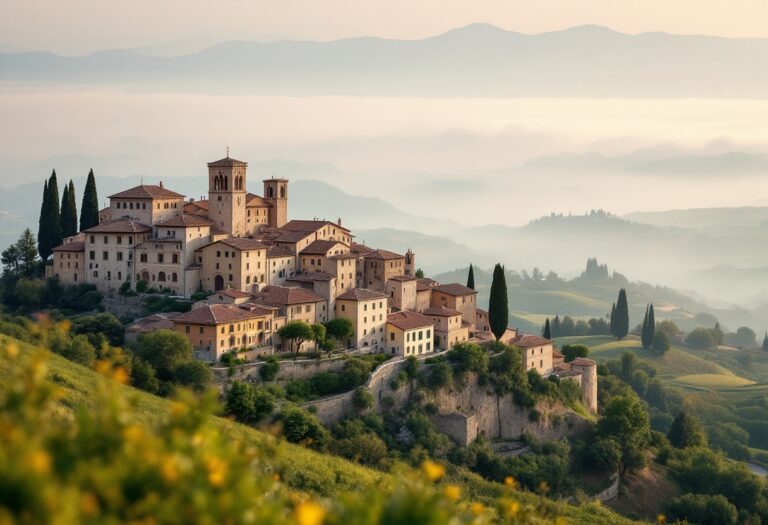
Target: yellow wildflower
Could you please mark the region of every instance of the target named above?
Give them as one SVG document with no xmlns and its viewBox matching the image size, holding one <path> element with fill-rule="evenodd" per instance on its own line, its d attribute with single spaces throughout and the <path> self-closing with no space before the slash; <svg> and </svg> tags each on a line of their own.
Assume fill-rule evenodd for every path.
<svg viewBox="0 0 768 525">
<path fill-rule="evenodd" d="M 113 375 L 113 379 L 118 382 L 122 384 L 128 384 L 129 380 L 129 375 L 127 371 L 123 367 L 119 367 L 114 370 Z"/>
<path fill-rule="evenodd" d="M 87 516 L 91 516 L 97 513 L 99 506 L 98 501 L 94 494 L 90 492 L 86 492 L 81 495 L 80 500 L 80 506 L 83 514 Z"/>
<path fill-rule="evenodd" d="M 303 501 L 295 508 L 295 517 L 297 525 L 321 525 L 325 515 L 325 510 L 319 505 L 310 501 Z"/>
<path fill-rule="evenodd" d="M 176 460 L 171 456 L 167 456 L 164 460 L 161 466 L 161 473 L 164 480 L 169 483 L 173 483 L 178 479 L 179 475 Z"/>
<path fill-rule="evenodd" d="M 663 514 L 658 514 L 656 520 L 658 524 L 662 524 L 666 523 L 667 520 L 665 515 Z"/>
<path fill-rule="evenodd" d="M 507 512 L 510 517 L 512 517 L 516 516 L 520 509 L 520 505 L 518 502 L 514 501 L 509 504 L 507 508 Z"/>
<path fill-rule="evenodd" d="M 441 478 L 445 475 L 445 467 L 428 459 L 422 465 L 422 469 L 427 478 L 431 481 L 435 481 Z"/>
<path fill-rule="evenodd" d="M 12 359 L 16 357 L 19 353 L 19 349 L 18 345 L 14 343 L 10 343 L 5 346 L 5 353 L 8 357 Z"/>
<path fill-rule="evenodd" d="M 481 503 L 477 502 L 475 502 L 471 504 L 470 509 L 473 514 L 478 515 L 483 514 L 485 510 L 485 506 Z"/>
<path fill-rule="evenodd" d="M 518 483 L 515 479 L 515 478 L 511 476 L 507 476 L 504 480 L 504 484 L 508 487 L 515 489 L 519 488 L 518 487 Z"/>
<path fill-rule="evenodd" d="M 449 485 L 444 488 L 444 493 L 447 498 L 455 501 L 459 499 L 461 494 L 461 491 L 459 487 L 455 485 Z"/>
<path fill-rule="evenodd" d="M 47 473 L 50 469 L 51 463 L 51 459 L 49 455 L 46 451 L 42 450 L 37 450 L 31 455 L 30 462 L 32 470 L 38 473 L 42 474 Z"/>
<path fill-rule="evenodd" d="M 215 487 L 219 487 L 223 485 L 226 477 L 226 464 L 218 458 L 212 457 L 207 460 L 208 476 L 209 483 Z"/>
</svg>

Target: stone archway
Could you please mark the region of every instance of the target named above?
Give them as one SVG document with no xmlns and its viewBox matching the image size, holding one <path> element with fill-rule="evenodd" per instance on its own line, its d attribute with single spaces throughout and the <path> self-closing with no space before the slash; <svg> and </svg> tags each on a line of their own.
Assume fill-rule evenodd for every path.
<svg viewBox="0 0 768 525">
<path fill-rule="evenodd" d="M 214 280 L 214 291 L 219 291 L 223 289 L 224 289 L 224 279 L 221 275 L 217 275 Z"/>
</svg>

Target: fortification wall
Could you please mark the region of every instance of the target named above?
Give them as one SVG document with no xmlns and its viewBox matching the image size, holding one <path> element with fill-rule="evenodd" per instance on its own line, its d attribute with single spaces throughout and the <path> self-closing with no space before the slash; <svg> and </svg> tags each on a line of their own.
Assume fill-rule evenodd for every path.
<svg viewBox="0 0 768 525">
<path fill-rule="evenodd" d="M 322 372 L 341 371 L 345 362 L 343 358 L 318 360 L 308 359 L 280 361 L 280 367 L 276 381 L 286 381 L 308 378 Z M 212 369 L 214 374 L 214 383 L 223 384 L 229 381 L 253 381 L 260 382 L 259 369 L 265 363 L 261 361 L 256 363 L 248 363 L 232 367 L 233 372 L 227 367 L 217 367 Z"/>
</svg>

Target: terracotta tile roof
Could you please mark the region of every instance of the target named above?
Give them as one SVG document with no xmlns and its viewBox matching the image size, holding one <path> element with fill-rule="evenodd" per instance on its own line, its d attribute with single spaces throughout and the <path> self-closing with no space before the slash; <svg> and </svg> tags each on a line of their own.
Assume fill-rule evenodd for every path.
<svg viewBox="0 0 768 525">
<path fill-rule="evenodd" d="M 351 249 L 352 253 L 363 255 L 374 251 L 372 248 L 356 242 L 351 242 Z"/>
<path fill-rule="evenodd" d="M 377 249 L 363 255 L 366 259 L 387 260 L 402 259 L 406 258 L 404 256 L 387 250 Z"/>
<path fill-rule="evenodd" d="M 214 244 L 220 243 L 242 251 L 249 251 L 263 249 L 267 249 L 268 246 L 257 240 L 252 238 L 242 237 L 235 237 L 233 238 L 225 239 L 218 241 Z"/>
<path fill-rule="evenodd" d="M 212 325 L 243 321 L 266 315 L 262 312 L 252 312 L 234 305 L 214 304 L 212 305 L 206 305 L 173 318 L 174 324 L 199 324 Z"/>
<path fill-rule="evenodd" d="M 596 366 L 597 364 L 595 361 L 587 358 L 582 357 L 578 357 L 569 363 L 573 366 L 573 365 L 580 366 Z"/>
<path fill-rule="evenodd" d="M 485 310 L 478 308 L 476 310 L 477 315 L 478 314 L 479 314 L 483 315 L 488 316 L 488 312 Z"/>
<path fill-rule="evenodd" d="M 314 232 L 290 231 L 277 231 L 275 232 L 270 232 L 264 235 L 275 242 L 290 243 L 296 243 L 314 234 Z"/>
<path fill-rule="evenodd" d="M 461 315 L 461 312 L 453 309 L 442 306 L 437 307 L 431 307 L 423 311 L 424 314 L 429 316 L 450 317 Z"/>
<path fill-rule="evenodd" d="M 266 199 L 262 197 L 252 193 L 248 193 L 246 197 L 246 207 L 273 207 L 272 203 Z"/>
<path fill-rule="evenodd" d="M 72 242 L 65 243 L 53 248 L 53 252 L 84 252 L 85 248 L 85 241 L 74 241 Z"/>
<path fill-rule="evenodd" d="M 417 280 L 417 278 L 413 276 L 404 275 L 400 275 L 398 276 L 394 276 L 389 279 L 394 281 L 405 282 Z"/>
<path fill-rule="evenodd" d="M 352 253 L 341 253 L 343 254 L 332 255 L 328 257 L 328 259 L 333 260 L 357 259 L 358 257 L 356 254 Z"/>
<path fill-rule="evenodd" d="M 393 314 L 389 314 L 387 318 L 387 322 L 392 325 L 403 330 L 409 330 L 432 326 L 436 325 L 436 321 L 427 316 L 417 312 L 407 311 L 402 311 Z"/>
<path fill-rule="evenodd" d="M 433 286 L 433 290 L 439 292 L 444 293 L 448 295 L 455 296 L 461 296 L 474 294 L 478 293 L 476 291 L 463 285 L 456 283 L 450 283 L 448 284 L 441 284 L 434 287 Z"/>
<path fill-rule="evenodd" d="M 334 226 L 346 232 L 350 231 L 346 228 L 330 221 L 324 220 L 292 220 L 279 228 L 282 230 L 291 231 L 314 232 L 328 225 Z"/>
<path fill-rule="evenodd" d="M 180 194 L 167 189 L 160 185 L 144 185 L 140 185 L 109 196 L 109 198 L 155 199 L 173 199 L 184 198 L 184 196 Z"/>
<path fill-rule="evenodd" d="M 543 337 L 534 335 L 522 335 L 511 341 L 512 345 L 522 348 L 527 348 L 541 346 L 549 344 L 552 344 L 552 341 Z"/>
<path fill-rule="evenodd" d="M 283 247 L 279 246 L 269 246 L 267 249 L 267 258 L 275 258 L 288 257 L 295 256 L 293 252 Z"/>
<path fill-rule="evenodd" d="M 236 167 L 234 166 L 242 167 L 246 167 L 248 163 L 234 159 L 228 156 L 224 158 L 217 161 L 212 162 L 208 163 L 208 167 Z"/>
<path fill-rule="evenodd" d="M 237 299 L 251 297 L 252 294 L 245 292 L 232 288 L 226 288 L 226 289 L 215 292 L 211 295 L 216 295 L 216 294 L 225 296 Z"/>
<path fill-rule="evenodd" d="M 291 277 L 285 280 L 287 281 L 302 282 L 330 281 L 336 277 L 332 275 L 324 272 L 305 272 L 301 273 L 298 273 Z"/>
<path fill-rule="evenodd" d="M 422 277 L 423 278 L 418 278 L 419 283 L 423 284 L 427 286 L 432 287 L 439 285 L 440 283 L 430 278 Z"/>
<path fill-rule="evenodd" d="M 183 214 L 175 216 L 163 222 L 158 223 L 157 226 L 168 227 L 200 227 L 211 226 L 213 222 L 204 217 L 198 215 L 183 213 Z"/>
<path fill-rule="evenodd" d="M 342 300 L 363 301 L 389 298 L 386 294 L 377 291 L 364 288 L 353 288 L 337 296 L 337 300 Z"/>
<path fill-rule="evenodd" d="M 198 200 L 200 201 L 188 202 L 185 203 L 183 209 L 183 213 L 187 214 L 191 214 L 199 216 L 208 217 L 208 200 Z"/>
<path fill-rule="evenodd" d="M 172 319 L 182 314 L 178 312 L 169 312 L 167 313 L 158 313 L 137 320 L 127 326 L 125 331 L 143 333 L 148 333 L 162 329 L 173 329 L 173 324 Z"/>
<path fill-rule="evenodd" d="M 303 288 L 297 287 L 267 286 L 260 292 L 254 296 L 254 302 L 266 304 L 272 306 L 282 306 L 300 304 L 321 302 L 326 300 L 313 292 Z"/>
<path fill-rule="evenodd" d="M 315 240 L 300 252 L 300 254 L 309 255 L 325 255 L 337 245 L 342 245 L 342 251 L 349 248 L 343 243 L 339 241 L 329 240 Z"/>
<path fill-rule="evenodd" d="M 431 291 L 432 287 L 426 284 L 419 281 L 416 286 L 417 292 L 420 292 Z"/>
<path fill-rule="evenodd" d="M 117 219 L 105 222 L 102 223 L 85 231 L 84 233 L 142 233 L 151 232 L 152 228 L 133 219 L 122 218 L 124 219 Z"/>
</svg>

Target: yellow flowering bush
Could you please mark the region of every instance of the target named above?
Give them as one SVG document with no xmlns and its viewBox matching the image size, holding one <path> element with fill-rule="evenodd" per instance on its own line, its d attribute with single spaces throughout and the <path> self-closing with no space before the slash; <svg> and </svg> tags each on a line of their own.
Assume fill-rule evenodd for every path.
<svg viewBox="0 0 768 525">
<path fill-rule="evenodd" d="M 542 517 L 535 508 L 519 503 L 510 487 L 494 506 L 462 500 L 463 491 L 455 484 L 436 485 L 446 472 L 442 466 L 428 461 L 421 470 L 404 470 L 395 476 L 394 486 L 366 486 L 332 499 L 320 499 L 309 494 L 299 493 L 283 484 L 273 463 L 275 445 L 247 446 L 220 432 L 209 420 L 219 406 L 214 394 L 198 396 L 186 392 L 169 405 L 168 415 L 151 425 L 133 418 L 134 400 L 119 383 L 128 379 L 120 365 L 100 362 L 95 368 L 109 379 L 99 381 L 93 403 L 68 410 L 58 402 L 63 391 L 48 379 L 48 352 L 20 353 L 12 343 L 0 349 L 0 358 L 11 361 L 11 369 L 0 384 L 0 524 L 161 524 L 166 523 L 331 525 L 418 524 L 553 523 L 551 519 Z"/>
</svg>

